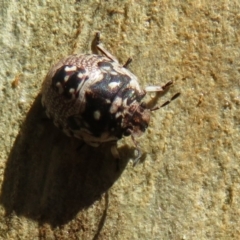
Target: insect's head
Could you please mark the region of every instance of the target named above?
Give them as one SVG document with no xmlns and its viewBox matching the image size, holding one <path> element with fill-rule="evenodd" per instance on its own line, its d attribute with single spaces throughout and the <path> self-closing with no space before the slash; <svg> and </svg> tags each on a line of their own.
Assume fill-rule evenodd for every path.
<svg viewBox="0 0 240 240">
<path fill-rule="evenodd" d="M 137 153 L 138 151 L 137 156 L 134 161 L 134 165 L 136 165 L 140 158 L 142 154 L 137 142 L 135 139 L 136 137 L 140 137 L 145 131 L 147 128 L 149 124 L 151 112 L 159 109 L 167 105 L 172 101 L 177 98 L 180 94 L 181 93 L 176 93 L 172 98 L 161 105 L 160 106 L 156 106 L 152 108 L 148 108 L 146 104 L 137 102 L 137 101 L 133 103 L 128 107 L 123 119 L 124 119 L 123 124 L 124 122 L 125 128 L 124 135 L 127 136 L 131 135 L 133 141 L 136 147 Z"/>
<path fill-rule="evenodd" d="M 150 118 L 150 114 L 151 114 L 150 110 L 146 108 L 145 104 L 139 104 L 138 102 L 134 102 L 136 103 L 131 104 L 127 110 L 127 113 L 123 115 L 125 115 L 124 120 L 125 129 L 124 135 L 127 136 L 132 135 L 132 137 L 139 137 L 144 133 L 147 128 L 149 124 Z"/>
</svg>

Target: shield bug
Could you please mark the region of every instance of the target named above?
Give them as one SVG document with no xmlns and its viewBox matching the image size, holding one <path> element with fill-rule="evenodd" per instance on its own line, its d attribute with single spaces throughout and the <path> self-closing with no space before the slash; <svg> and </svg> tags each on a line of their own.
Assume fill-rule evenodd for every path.
<svg viewBox="0 0 240 240">
<path fill-rule="evenodd" d="M 117 148 L 117 141 L 125 136 L 131 136 L 138 152 L 138 154 L 134 162 L 136 164 L 141 156 L 141 152 L 136 139 L 144 133 L 149 124 L 151 112 L 165 106 L 180 95 L 180 93 L 175 94 L 172 98 L 160 106 L 150 108 L 142 101 L 147 92 L 164 92 L 174 83 L 170 81 L 163 86 L 147 86 L 144 90 L 140 86 L 137 77 L 132 73 L 127 68 L 132 59 L 130 59 L 123 65 L 119 64 L 118 60 L 103 47 L 100 41 L 100 35 L 97 33 L 92 45 L 93 54 L 77 54 L 71 55 L 61 60 L 50 69 L 43 83 L 42 90 L 42 105 L 45 107 L 47 116 L 53 119 L 55 125 L 63 130 L 69 136 L 73 136 L 92 146 L 96 147 L 105 142 L 113 142 L 111 150 L 114 157 L 119 159 L 119 154 Z"/>
</svg>

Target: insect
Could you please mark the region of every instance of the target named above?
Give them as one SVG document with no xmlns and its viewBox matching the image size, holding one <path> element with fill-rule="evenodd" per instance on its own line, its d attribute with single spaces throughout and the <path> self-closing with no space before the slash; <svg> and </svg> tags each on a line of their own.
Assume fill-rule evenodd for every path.
<svg viewBox="0 0 240 240">
<path fill-rule="evenodd" d="M 125 136 L 131 136 L 138 153 L 134 163 L 138 162 L 141 156 L 141 152 L 136 139 L 144 133 L 148 126 L 150 119 L 151 112 L 165 106 L 178 97 L 180 93 L 175 94 L 172 98 L 160 106 L 156 106 L 152 108 L 148 108 L 146 104 L 142 101 L 147 92 L 165 92 L 173 83 L 172 81 L 167 82 L 164 86 L 149 86 L 144 89 L 140 87 L 137 77 L 127 69 L 131 59 L 130 59 L 123 65 L 119 64 L 118 60 L 103 47 L 100 41 L 100 34 L 97 33 L 92 45 L 93 54 L 79 54 L 71 55 L 61 60 L 50 69 L 43 83 L 42 90 L 42 105 L 45 107 L 47 116 L 53 119 L 54 124 L 61 129 L 69 136 L 73 136 L 92 146 L 96 147 L 105 142 L 111 142 L 111 152 L 115 158 L 120 159 L 117 147 L 117 141 Z"/>
</svg>

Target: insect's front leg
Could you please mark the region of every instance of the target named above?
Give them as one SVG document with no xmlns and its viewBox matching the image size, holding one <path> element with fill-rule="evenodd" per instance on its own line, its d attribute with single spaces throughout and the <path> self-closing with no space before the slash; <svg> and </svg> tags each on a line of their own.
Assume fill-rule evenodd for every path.
<svg viewBox="0 0 240 240">
<path fill-rule="evenodd" d="M 117 148 L 117 144 L 115 143 L 113 143 L 111 147 L 111 152 L 114 158 L 118 160 L 120 160 L 120 156 Z"/>
<path fill-rule="evenodd" d="M 117 148 L 117 144 L 115 141 L 111 147 L 111 152 L 116 161 L 116 171 L 119 171 L 120 169 L 120 157 L 119 152 Z"/>
</svg>

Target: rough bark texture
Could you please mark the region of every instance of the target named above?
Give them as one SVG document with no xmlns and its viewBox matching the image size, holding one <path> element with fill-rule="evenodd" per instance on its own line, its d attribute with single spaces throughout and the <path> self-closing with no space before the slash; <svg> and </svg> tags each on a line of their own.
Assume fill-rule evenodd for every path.
<svg viewBox="0 0 240 240">
<path fill-rule="evenodd" d="M 3 0 L 0 4 L 0 62 L 1 66 L 0 71 L 0 179 L 1 183 L 0 206 L 0 239 L 162 239 L 239 239 L 240 233 L 240 84 L 240 18 L 240 4 L 239 0 L 225 1 L 166 1 L 162 0 L 156 1 L 143 0 L 75 1 L 27 1 Z M 64 56 L 78 52 L 86 53 L 90 51 L 91 42 L 96 31 L 100 31 L 106 48 L 124 63 L 130 55 L 133 59 L 130 68 L 139 78 L 143 86 L 162 84 L 174 79 L 175 84 L 165 96 L 157 102 L 162 103 L 178 91 L 182 93 L 180 98 L 167 107 L 153 113 L 151 124 L 147 132 L 139 141 L 145 156 L 145 161 L 133 168 L 130 159 L 133 154 L 133 145 L 129 139 L 125 139 L 120 142 L 120 151 L 122 158 L 119 171 L 116 171 L 116 165 L 107 145 L 96 149 L 85 145 L 81 147 L 81 143 L 65 136 L 49 121 L 45 120 L 39 97 L 42 82 L 50 66 Z"/>
</svg>

